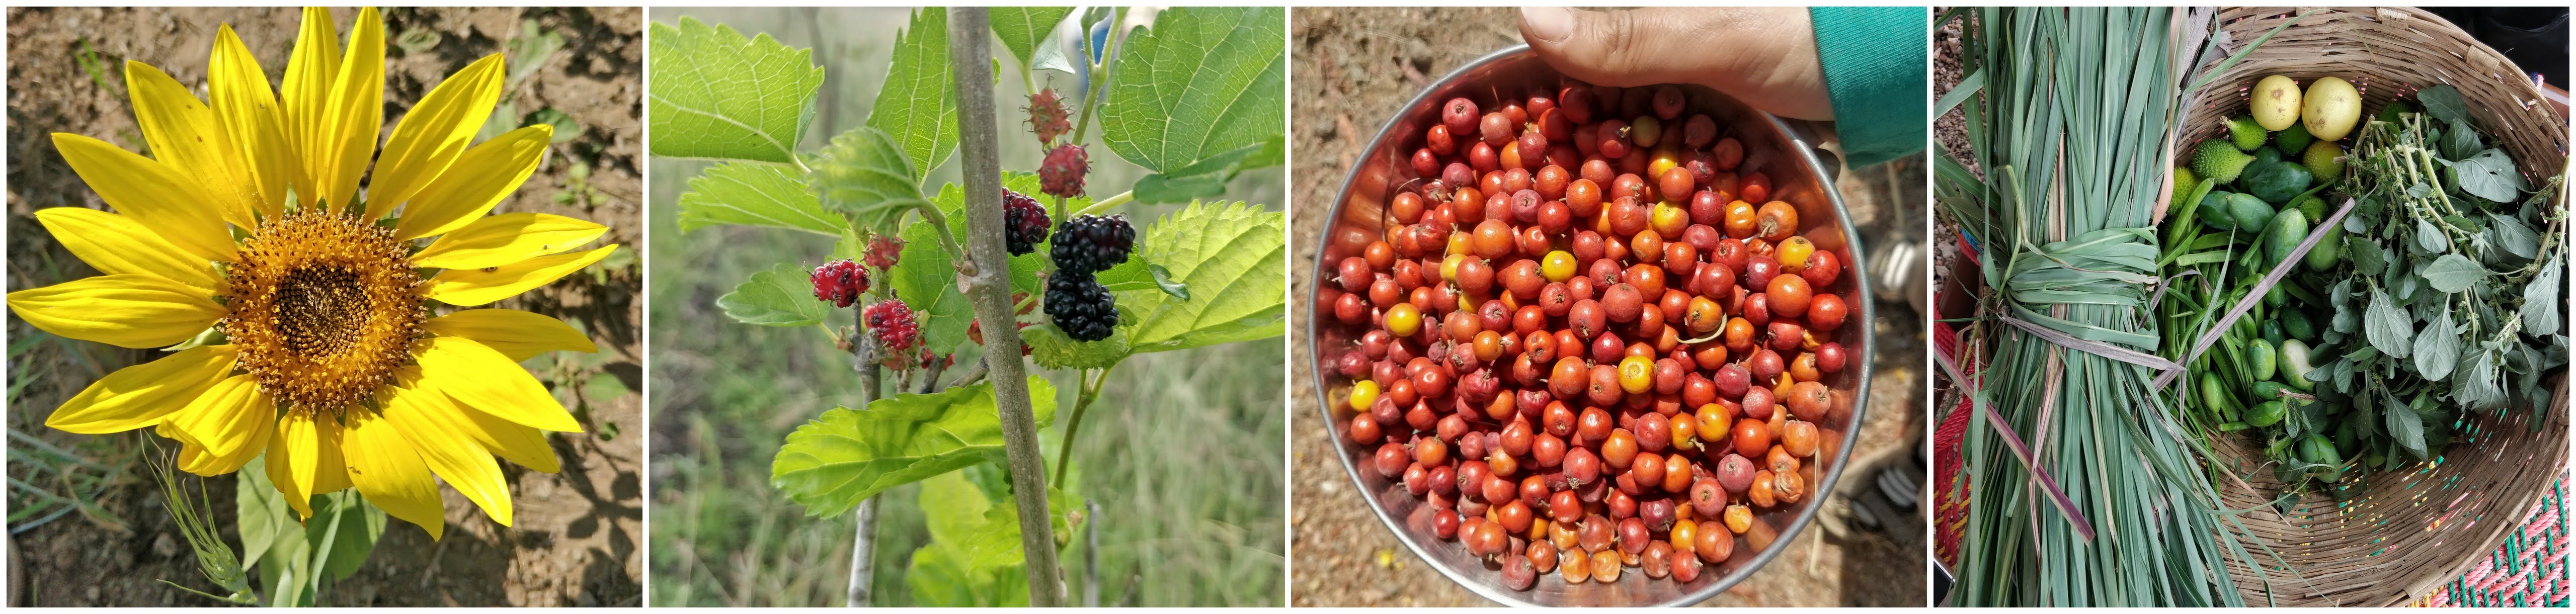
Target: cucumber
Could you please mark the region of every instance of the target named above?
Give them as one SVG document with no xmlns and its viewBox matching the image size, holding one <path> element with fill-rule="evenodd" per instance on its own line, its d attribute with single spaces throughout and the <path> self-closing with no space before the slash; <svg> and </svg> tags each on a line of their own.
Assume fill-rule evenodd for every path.
<svg viewBox="0 0 2576 614">
<path fill-rule="evenodd" d="M 2331 270 L 2340 262 L 2344 244 L 2346 231 L 2339 224 L 2329 228 L 2316 246 L 2303 258 L 2309 269 L 2322 272 Z"/>
<path fill-rule="evenodd" d="M 2311 348 L 2303 341 L 2296 339 L 2283 340 L 2278 349 L 2278 368 L 2284 371 L 2282 379 L 2303 391 L 2313 390 L 2315 383 L 2305 378 L 2306 374 L 2314 370 Z"/>
<path fill-rule="evenodd" d="M 2286 414 L 2287 408 L 2284 401 L 2275 399 L 2255 405 L 2246 415 L 2247 423 L 2259 427 L 2267 427 L 2281 422 Z"/>
<path fill-rule="evenodd" d="M 2213 190 L 2203 196 L 2196 207 L 2196 217 L 2198 221 L 2220 231 L 2236 230 L 2235 218 L 2229 206 L 2230 192 Z"/>
<path fill-rule="evenodd" d="M 2294 208 L 2283 208 L 2271 217 L 2265 227 L 2263 239 L 2266 267 L 2274 266 L 2303 240 L 2310 231 L 2310 224 L 2304 213 Z"/>
<path fill-rule="evenodd" d="M 2277 346 L 2279 342 L 2285 338 L 2283 327 L 2277 318 L 2263 320 L 2258 325 L 2258 336 L 2263 339 Z"/>
<path fill-rule="evenodd" d="M 2262 381 L 2254 384 L 2253 388 L 2255 398 L 2266 401 L 2282 400 L 2281 392 L 2292 389 L 2284 384 L 2272 381 Z"/>
<path fill-rule="evenodd" d="M 2257 382 L 2271 380 L 2276 371 L 2277 354 L 2270 343 L 2259 338 L 2248 341 L 2245 353 L 2248 366 L 2248 374 L 2251 379 Z"/>
<path fill-rule="evenodd" d="M 2342 475 L 2340 454 L 2333 442 L 2322 434 L 2312 434 L 2302 439 L 2300 447 L 2301 459 L 2313 463 L 2328 465 L 2329 467 L 2308 470 L 2309 475 L 2330 482 L 2339 481 Z"/>
<path fill-rule="evenodd" d="M 2295 309 L 2286 309 L 2280 315 L 2280 319 L 2284 333 L 2291 339 L 2305 340 L 2317 338 L 2317 331 L 2312 321 L 2303 310 Z"/>
<path fill-rule="evenodd" d="M 2212 410 L 2222 410 L 2228 407 L 2230 399 L 2225 386 L 2215 373 L 2202 372 L 2198 384 L 2203 403 Z"/>
<path fill-rule="evenodd" d="M 2278 214 L 2272 205 L 2253 195 L 2244 193 L 2233 193 L 2229 195 L 2228 209 L 2235 218 L 2236 228 L 2251 231 L 2260 231 Z"/>
</svg>

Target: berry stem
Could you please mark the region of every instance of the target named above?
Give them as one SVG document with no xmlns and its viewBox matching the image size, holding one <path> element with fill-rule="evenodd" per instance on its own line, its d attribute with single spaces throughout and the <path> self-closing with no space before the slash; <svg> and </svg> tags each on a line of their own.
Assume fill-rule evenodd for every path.
<svg viewBox="0 0 2576 614">
<path fill-rule="evenodd" d="M 860 503 L 855 512 L 852 564 L 845 597 L 847 607 L 862 607 L 870 604 L 872 591 L 874 531 L 876 524 L 877 497 L 871 496 Z M 873 337 L 864 330 L 864 318 L 860 318 L 860 324 L 852 327 L 848 343 L 853 361 L 852 367 L 857 376 L 859 406 L 865 408 L 879 395 L 882 370 L 877 355 L 880 351 Z"/>
<path fill-rule="evenodd" d="M 1083 141 L 1101 93 L 1105 91 L 1112 76 L 1113 65 L 1105 58 L 1084 58 L 1092 64 L 1092 73 L 1097 77 L 1092 80 L 1091 87 L 1081 101 L 1082 109 L 1071 136 L 1065 143 L 1079 144 Z M 1124 30 L 1118 25 L 1125 15 L 1122 8 L 1112 7 L 1108 18 L 1111 29 L 1111 43 L 1108 57 L 1114 57 L 1123 53 L 1123 43 L 1126 38 Z M 1060 197 L 1056 199 L 1055 213 L 1058 220 L 1068 219 L 1064 211 L 1064 199 Z M 1087 33 L 1079 48 L 1088 55 L 1091 47 Z"/>
<path fill-rule="evenodd" d="M 1128 203 L 1134 200 L 1134 191 L 1130 190 L 1095 202 L 1075 214 L 1078 215 L 1089 215 L 1100 214 L 1111 208 Z"/>
<path fill-rule="evenodd" d="M 1077 439 L 1083 419 L 1116 364 L 1097 370 L 1095 380 L 1093 371 L 1085 370 L 1080 377 L 1082 383 L 1074 409 L 1066 424 L 1065 435 L 1060 443 L 1058 457 L 1054 466 L 1056 470 L 1049 487 L 1060 489 L 1065 475 L 1069 472 L 1069 458 Z"/>
<path fill-rule="evenodd" d="M 1015 326 L 998 325 L 984 331 L 985 355 L 1005 442 L 1005 464 L 1013 483 L 1025 486 L 1013 489 L 1032 607 L 1060 607 L 1065 601 L 1047 497 L 1045 468 L 1032 409 L 1020 334 Z M 952 86 L 957 94 L 962 177 L 967 203 L 999 203 L 1002 199 L 1000 180 L 988 10 L 981 7 L 952 8 L 948 25 Z M 1003 323 L 1014 321 L 1010 295 L 1005 213 L 1002 207 L 965 207 L 971 261 L 985 264 L 969 275 L 966 295 L 980 321 Z"/>
</svg>

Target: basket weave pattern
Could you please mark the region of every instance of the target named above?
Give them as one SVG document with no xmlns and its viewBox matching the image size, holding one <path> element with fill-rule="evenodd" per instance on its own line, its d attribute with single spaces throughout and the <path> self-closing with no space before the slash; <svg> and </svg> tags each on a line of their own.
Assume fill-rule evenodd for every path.
<svg viewBox="0 0 2576 614">
<path fill-rule="evenodd" d="M 2257 443 L 2238 437 L 2213 442 L 2219 464 L 2234 466 L 2242 481 L 2223 480 L 2219 488 L 2226 507 L 2254 510 L 2241 515 L 2254 561 L 2228 560 L 2229 569 L 2249 605 L 2320 606 L 2396 606 L 2418 601 L 2462 576 L 2512 535 L 2564 470 L 2567 453 L 2566 389 L 2560 376 L 2549 410 L 2521 407 L 2465 417 L 2458 426 L 2462 437 L 2434 460 L 2391 471 L 2372 471 L 2338 485 L 2334 494 L 2313 493 L 2294 503 L 2286 515 L 2268 503 L 2280 492 Z M 2497 137 L 2533 186 L 2566 164 L 2566 126 L 2542 102 L 2541 94 L 2508 60 L 2438 17 L 2410 8 L 2321 9 L 2279 33 L 2239 63 L 2216 75 L 2191 101 L 2180 145 L 2223 134 L 2226 118 L 2245 113 L 2247 90 L 2264 75 L 2282 74 L 2304 85 L 2319 77 L 2336 76 L 2354 83 L 2363 93 L 2365 118 L 2389 101 L 2433 85 L 2450 84 L 2462 91 L 2478 127 Z M 2231 53 L 2306 8 L 2236 8 L 2221 10 L 2216 19 Z"/>
<path fill-rule="evenodd" d="M 2487 559 L 2481 561 L 2463 577 L 2440 590 L 2419 604 L 2431 607 L 2565 607 L 2569 605 L 2569 586 L 2566 571 L 2568 552 L 2568 528 L 2565 522 L 2566 504 L 2566 483 L 2563 478 L 2549 495 L 2526 515 L 2530 519 Z"/>
</svg>

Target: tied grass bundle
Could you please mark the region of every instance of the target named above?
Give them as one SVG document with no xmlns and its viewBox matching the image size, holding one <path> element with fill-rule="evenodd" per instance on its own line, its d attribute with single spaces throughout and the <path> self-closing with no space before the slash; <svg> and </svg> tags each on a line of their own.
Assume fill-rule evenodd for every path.
<svg viewBox="0 0 2576 614">
<path fill-rule="evenodd" d="M 1978 413 L 1961 444 L 1970 500 L 1956 604 L 1967 606 L 2242 606 L 2224 557 L 2249 558 L 2194 457 L 2208 449 L 2176 421 L 2172 403 L 2150 384 L 2159 336 L 2146 304 L 2158 254 L 2152 218 L 2165 182 L 2167 136 L 2177 100 L 2169 8 L 1984 7 L 1964 38 L 1962 63 L 1968 77 L 1939 103 L 1941 112 L 1963 104 L 1972 151 L 1950 153 L 1986 171 L 1982 179 L 1946 158 L 1939 171 L 1944 206 L 1986 246 L 1983 275 L 1993 292 L 1971 333 L 1989 340 L 1993 353 L 1969 410 Z"/>
</svg>

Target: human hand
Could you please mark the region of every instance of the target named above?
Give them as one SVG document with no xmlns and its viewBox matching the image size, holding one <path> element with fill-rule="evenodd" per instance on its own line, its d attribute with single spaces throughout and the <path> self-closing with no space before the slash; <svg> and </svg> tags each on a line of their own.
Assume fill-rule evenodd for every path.
<svg viewBox="0 0 2576 614">
<path fill-rule="evenodd" d="M 1568 77 L 1599 85 L 1626 87 L 1667 83 L 1702 84 L 1768 113 L 1794 119 L 1831 120 L 1835 117 L 1806 8 L 1761 7 L 1657 8 L 1605 11 L 1574 10 L 1560 7 L 1526 7 L 1521 10 L 1521 33 L 1534 51 Z"/>
</svg>

